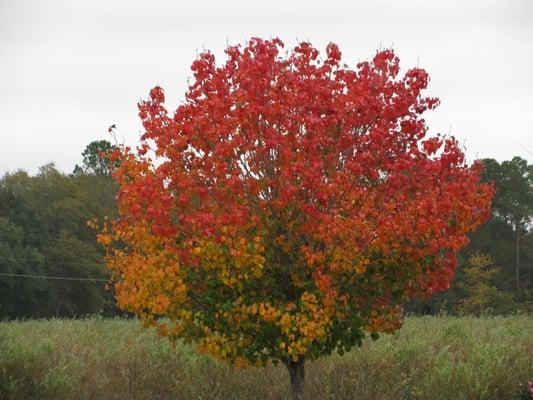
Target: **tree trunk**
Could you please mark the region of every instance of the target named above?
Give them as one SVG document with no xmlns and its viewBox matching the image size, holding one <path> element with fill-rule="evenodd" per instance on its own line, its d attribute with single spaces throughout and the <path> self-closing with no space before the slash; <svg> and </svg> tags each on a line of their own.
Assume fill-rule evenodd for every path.
<svg viewBox="0 0 533 400">
<path fill-rule="evenodd" d="M 297 362 L 290 361 L 285 364 L 289 372 L 290 380 L 291 392 L 291 396 L 292 400 L 303 400 L 304 396 L 305 373 L 304 366 L 305 362 L 304 358 L 300 358 Z"/>
<path fill-rule="evenodd" d="M 520 291 L 520 228 L 518 222 L 515 222 L 515 268 L 516 290 L 516 298 L 517 302 L 519 301 Z"/>
</svg>

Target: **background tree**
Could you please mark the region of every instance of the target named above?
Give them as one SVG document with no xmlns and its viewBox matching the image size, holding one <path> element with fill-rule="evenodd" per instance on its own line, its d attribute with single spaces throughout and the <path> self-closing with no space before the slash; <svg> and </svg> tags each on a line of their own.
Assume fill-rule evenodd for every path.
<svg viewBox="0 0 533 400">
<path fill-rule="evenodd" d="M 0 318 L 41 317 L 59 316 L 71 317 L 100 312 L 110 314 L 115 312 L 113 296 L 103 288 L 108 274 L 104 267 L 103 252 L 95 242 L 95 232 L 85 224 L 91 218 L 115 215 L 115 199 L 117 185 L 109 176 L 92 174 L 65 175 L 51 164 L 41 167 L 37 175 L 31 176 L 22 171 L 4 175 L 0 180 L 0 274 L 6 274 L 76 278 L 96 278 L 104 281 L 78 281 L 34 278 L 0 275 Z"/>
<path fill-rule="evenodd" d="M 338 46 L 329 44 L 324 61 L 318 58 L 318 51 L 308 43 L 300 43 L 285 59 L 279 56 L 282 41 L 254 39 L 245 48 L 229 47 L 227 63 L 217 68 L 213 55 L 206 51 L 192 64 L 195 80 L 186 95 L 186 102 L 169 117 L 161 87 L 152 89 L 149 100 L 139 103 L 140 115 L 146 132 L 136 154 L 125 148 L 114 154 L 121 163 L 115 175 L 120 185 L 118 200 L 119 216 L 110 234 L 106 225 L 98 240 L 108 247 L 108 266 L 113 270 L 119 306 L 140 316 L 146 325 L 157 325 L 160 335 L 195 343 L 200 351 L 241 366 L 280 362 L 288 367 L 293 398 L 303 397 L 304 363 L 335 351 L 342 353 L 361 343 L 366 333 L 390 332 L 400 327 L 402 304 L 411 296 L 428 296 L 447 287 L 454 273 L 457 251 L 468 242 L 466 236 L 488 216 L 492 188 L 479 182 L 480 164 L 468 166 L 454 138 L 426 137 L 427 129 L 420 114 L 437 106 L 438 100 L 420 95 L 429 80 L 426 72 L 415 67 L 399 78 L 399 59 L 390 51 L 382 51 L 353 70 L 342 64 Z M 153 140 L 156 162 L 150 157 L 148 140 Z"/>
<path fill-rule="evenodd" d="M 111 176 L 111 172 L 117 165 L 109 159 L 108 154 L 117 148 L 106 140 L 97 140 L 99 141 L 94 141 L 88 144 L 82 154 L 83 160 L 81 166 L 76 165 L 74 169 L 74 174 L 78 174 L 82 173 L 86 174 L 104 176 Z"/>
<path fill-rule="evenodd" d="M 465 279 L 459 285 L 465 292 L 465 296 L 460 300 L 459 311 L 462 313 L 479 315 L 486 312 L 503 311 L 509 311 L 512 307 L 512 294 L 504 292 L 497 288 L 494 281 L 501 269 L 495 266 L 489 256 L 477 253 L 471 256 L 468 261 L 468 265 L 464 270 Z"/>
<path fill-rule="evenodd" d="M 509 273 L 514 275 L 514 288 L 517 302 L 523 289 L 528 288 L 531 284 L 531 276 L 522 277 L 521 271 L 533 271 L 533 247 L 531 247 L 531 223 L 533 215 L 533 165 L 528 164 L 526 160 L 519 157 L 514 158 L 500 163 L 492 159 L 482 160 L 485 167 L 482 179 L 487 182 L 494 182 L 496 191 L 493 203 L 493 217 L 485 226 L 473 235 L 470 248 L 471 252 L 479 251 L 492 256 L 498 265 L 507 266 Z"/>
<path fill-rule="evenodd" d="M 38 247 L 25 242 L 24 230 L 4 217 L 0 217 L 0 272 L 9 274 L 34 273 L 41 273 L 44 267 L 44 256 L 40 251 Z M 21 317 L 24 315 L 23 310 L 40 310 L 42 306 L 39 302 L 39 295 L 43 294 L 46 290 L 46 286 L 43 281 L 37 280 L 23 280 L 5 277 L 0 276 L 0 316 Z"/>
</svg>

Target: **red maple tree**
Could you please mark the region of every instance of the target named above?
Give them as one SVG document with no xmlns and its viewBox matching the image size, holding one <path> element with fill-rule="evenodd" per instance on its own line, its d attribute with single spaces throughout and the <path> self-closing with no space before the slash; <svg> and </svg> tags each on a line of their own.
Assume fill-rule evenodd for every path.
<svg viewBox="0 0 533 400">
<path fill-rule="evenodd" d="M 145 132 L 136 152 L 124 147 L 113 155 L 121 162 L 114 174 L 119 183 L 119 219 L 98 237 L 108 247 L 107 265 L 113 270 L 119 306 L 140 316 L 147 325 L 158 325 L 160 335 L 195 343 L 199 350 L 239 366 L 262 365 L 270 361 L 285 363 L 290 373 L 293 398 L 303 396 L 304 363 L 335 351 L 344 352 L 361 343 L 366 333 L 391 332 L 401 326 L 402 304 L 413 296 L 424 297 L 447 288 L 454 274 L 457 251 L 468 242 L 466 235 L 488 218 L 492 189 L 479 181 L 481 164 L 468 165 L 455 138 L 428 135 L 422 113 L 437 106 L 439 100 L 421 95 L 428 83 L 428 73 L 416 67 L 399 77 L 399 60 L 391 50 L 379 51 L 371 61 L 358 63 L 354 70 L 341 63 L 341 53 L 335 44 L 328 45 L 323 60 L 316 49 L 305 41 L 283 56 L 281 41 L 254 38 L 244 47 L 228 47 L 226 63 L 218 67 L 211 52 L 202 53 L 192 65 L 195 80 L 181 105 L 170 116 L 164 105 L 164 92 L 159 86 L 151 90 L 149 99 L 138 104 Z"/>
</svg>

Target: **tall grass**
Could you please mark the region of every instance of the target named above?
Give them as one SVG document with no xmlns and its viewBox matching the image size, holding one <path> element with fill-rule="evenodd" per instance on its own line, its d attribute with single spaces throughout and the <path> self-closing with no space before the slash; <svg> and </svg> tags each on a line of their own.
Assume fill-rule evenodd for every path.
<svg viewBox="0 0 533 400">
<path fill-rule="evenodd" d="M 151 330 L 143 330 L 136 321 L 124 319 L 105 319 L 96 317 L 83 320 L 16 321 L 0 323 L 0 399 L 274 399 L 288 399 L 288 375 L 282 366 L 271 366 L 261 369 L 237 370 L 197 354 L 191 346 L 179 345 L 174 349 Z M 381 337 L 377 342 L 367 341 L 364 346 L 341 357 L 336 355 L 308 364 L 306 380 L 306 399 L 393 399 L 398 400 L 525 399 L 525 383 L 533 378 L 533 318 L 524 315 L 508 317 L 464 318 L 448 317 L 409 317 L 403 328 L 394 335 Z"/>
</svg>

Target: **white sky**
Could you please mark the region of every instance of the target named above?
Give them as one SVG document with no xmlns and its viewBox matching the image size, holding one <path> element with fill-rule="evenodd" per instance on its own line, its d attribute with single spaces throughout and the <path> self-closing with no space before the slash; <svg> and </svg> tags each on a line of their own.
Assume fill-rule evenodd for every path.
<svg viewBox="0 0 533 400">
<path fill-rule="evenodd" d="M 86 145 L 93 140 L 108 139 L 107 127 L 115 122 L 127 144 L 136 145 L 141 131 L 136 104 L 156 84 L 165 88 L 170 110 L 183 99 L 191 63 L 202 49 L 211 49 L 222 63 L 225 44 L 242 43 L 251 36 L 279 37 L 291 48 L 300 40 L 309 40 L 322 51 L 331 40 L 339 45 L 345 62 L 353 67 L 357 61 L 370 58 L 378 48 L 393 47 L 404 69 L 418 65 L 426 69 L 432 77 L 428 94 L 440 97 L 443 105 L 426 116 L 431 133 L 451 133 L 465 144 L 469 158 L 490 157 L 502 160 L 519 155 L 533 163 L 533 156 L 523 146 L 533 152 L 533 0 L 471 0 L 309 1 L 213 1 L 53 0 L 0 0 L 0 174 L 20 168 L 35 174 L 39 166 L 52 161 L 64 172 L 71 172 Z"/>
</svg>

